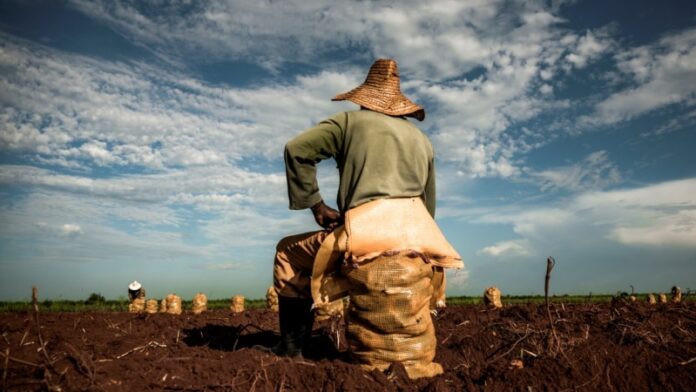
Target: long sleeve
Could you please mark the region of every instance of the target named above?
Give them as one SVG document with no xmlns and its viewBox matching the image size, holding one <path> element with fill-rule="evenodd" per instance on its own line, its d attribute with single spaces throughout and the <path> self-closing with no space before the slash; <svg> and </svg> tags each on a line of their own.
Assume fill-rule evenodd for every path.
<svg viewBox="0 0 696 392">
<path fill-rule="evenodd" d="M 287 184 L 289 201 L 289 208 L 297 210 L 311 207 L 322 200 L 316 176 L 316 162 L 335 156 L 340 151 L 343 138 L 343 129 L 340 124 L 342 115 L 337 115 L 320 123 L 316 126 L 303 132 L 287 143 L 285 147 L 285 160 Z"/>
<path fill-rule="evenodd" d="M 428 177 L 425 188 L 424 195 L 424 199 L 426 207 L 428 211 L 433 218 L 435 217 L 436 203 L 436 181 L 435 166 L 435 162 L 434 157 L 430 163 L 428 173 Z"/>
</svg>

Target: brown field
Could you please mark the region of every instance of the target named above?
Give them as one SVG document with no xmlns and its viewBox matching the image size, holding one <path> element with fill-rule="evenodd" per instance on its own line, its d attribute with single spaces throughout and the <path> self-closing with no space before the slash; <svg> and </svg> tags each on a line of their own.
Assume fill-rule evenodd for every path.
<svg viewBox="0 0 696 392">
<path fill-rule="evenodd" d="M 278 339 L 277 315 L 266 310 L 252 309 L 238 316 L 219 309 L 196 315 L 186 311 L 182 316 L 92 312 L 39 314 L 40 336 L 32 312 L 1 313 L 0 363 L 3 367 L 3 384 L 6 390 L 95 390 L 128 391 L 161 390 L 184 391 L 210 390 L 259 391 L 416 391 L 485 390 L 489 391 L 594 390 L 640 391 L 644 390 L 677 391 L 693 390 L 696 383 L 696 303 L 653 306 L 621 302 L 613 304 L 556 304 L 551 306 L 552 331 L 546 307 L 542 305 L 515 305 L 492 311 L 478 305 L 450 307 L 435 318 L 438 340 L 436 360 L 444 366 L 445 374 L 429 379 L 407 380 L 402 366 L 394 366 L 386 372 L 366 372 L 349 361 L 340 322 L 316 324 L 311 351 L 304 360 L 282 358 L 251 348 L 257 344 L 273 345 Z M 517 369 L 510 364 L 518 359 L 523 367 Z"/>
</svg>

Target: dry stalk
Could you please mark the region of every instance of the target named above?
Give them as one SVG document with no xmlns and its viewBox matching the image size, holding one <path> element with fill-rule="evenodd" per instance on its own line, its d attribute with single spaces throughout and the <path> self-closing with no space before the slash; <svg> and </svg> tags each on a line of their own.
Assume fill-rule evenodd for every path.
<svg viewBox="0 0 696 392">
<path fill-rule="evenodd" d="M 68 343 L 64 343 L 70 352 L 69 357 L 72 358 L 76 366 L 76 369 L 90 380 L 90 386 L 94 383 L 95 374 L 92 368 L 93 366 L 90 359 L 86 358 L 84 354 Z"/>
<path fill-rule="evenodd" d="M 3 391 L 7 391 L 7 379 L 8 369 L 10 354 L 10 349 L 11 348 L 7 347 L 4 354 L 5 356 L 4 366 L 3 375 Z"/>
<path fill-rule="evenodd" d="M 36 325 L 39 342 L 41 346 L 41 350 L 44 356 L 47 365 L 51 366 L 51 361 L 48 354 L 41 332 L 41 328 L 39 320 L 39 310 L 37 296 L 38 298 L 38 291 L 36 286 L 32 286 L 32 301 L 34 313 L 34 317 Z"/>
<path fill-rule="evenodd" d="M 151 347 L 155 348 L 156 347 L 166 348 L 167 346 L 164 344 L 159 343 L 154 341 L 150 341 L 152 342 L 149 342 L 145 345 L 136 347 L 116 357 L 116 359 L 120 359 L 132 353 L 137 351 L 141 351 L 147 348 Z"/>
<path fill-rule="evenodd" d="M 279 383 L 278 384 L 278 392 L 280 392 L 284 391 L 284 387 L 286 374 L 284 372 Z"/>
<path fill-rule="evenodd" d="M 258 381 L 259 376 L 258 372 L 255 376 L 254 381 L 253 381 L 249 390 L 249 392 L 253 391 L 251 390 L 255 391 L 255 386 L 257 381 Z"/>
<path fill-rule="evenodd" d="M 31 362 L 16 358 L 14 358 L 10 356 L 3 352 L 0 352 L 0 356 L 1 355 L 6 358 L 6 361 L 10 361 L 29 366 L 36 367 L 41 367 L 42 365 Z"/>
<path fill-rule="evenodd" d="M 684 366 L 694 362 L 696 362 L 696 357 L 693 357 L 688 360 L 684 361 L 678 363 L 679 366 Z"/>
<path fill-rule="evenodd" d="M 550 309 L 549 296 L 549 285 L 551 276 L 551 272 L 555 265 L 555 259 L 550 256 L 547 259 L 547 266 L 546 270 L 544 290 L 545 294 L 545 302 L 549 326 L 551 333 L 548 337 L 547 344 L 547 351 L 555 355 L 560 349 L 560 341 L 557 335 L 551 313 Z"/>
<path fill-rule="evenodd" d="M 518 344 L 526 339 L 530 336 L 530 332 L 528 329 L 525 334 L 511 345 L 510 348 L 503 353 L 497 356 L 488 362 L 494 362 L 501 358 L 502 358 L 508 354 L 513 351 Z"/>
<path fill-rule="evenodd" d="M 341 343 L 340 339 L 340 335 L 343 329 L 343 323 L 341 325 L 342 317 L 338 316 L 336 317 L 332 316 L 330 326 L 330 332 L 329 336 L 335 345 L 336 349 L 340 351 Z M 335 334 L 335 339 L 334 337 Z"/>
<path fill-rule="evenodd" d="M 24 342 L 29 333 L 29 328 L 28 326 L 24 333 L 21 340 L 20 341 L 19 345 L 20 347 L 24 345 Z"/>
</svg>

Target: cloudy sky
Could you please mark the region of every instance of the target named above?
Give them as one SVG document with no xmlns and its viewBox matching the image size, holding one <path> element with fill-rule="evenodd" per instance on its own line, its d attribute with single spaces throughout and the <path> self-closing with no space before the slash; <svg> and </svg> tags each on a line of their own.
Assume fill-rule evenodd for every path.
<svg viewBox="0 0 696 392">
<path fill-rule="evenodd" d="M 116 299 L 133 279 L 141 280 L 152 297 L 176 292 L 188 298 L 200 290 L 217 299 L 237 294 L 260 298 L 270 284 L 275 243 L 285 235 L 316 229 L 310 211 L 288 211 L 282 153 L 285 142 L 304 129 L 339 111 L 356 109 L 352 104 L 330 102 L 330 98 L 360 84 L 374 59 L 388 57 L 398 60 L 405 94 L 426 108 L 426 120 L 418 124 L 435 144 L 438 169 L 438 224 L 465 259 L 466 269 L 450 273 L 448 295 L 478 295 L 491 284 L 510 294 L 542 294 L 546 256 L 557 258 L 551 289 L 557 293 L 614 293 L 618 290 L 667 291 L 673 284 L 696 289 L 696 7 L 692 1 L 463 1 L 334 2 L 324 1 L 73 1 L 4 1 L 0 3 L 0 299 L 26 299 L 34 283 L 45 298 L 84 298 L 94 291 Z M 334 205 L 337 178 L 333 162 L 319 164 L 323 198 Z"/>
</svg>

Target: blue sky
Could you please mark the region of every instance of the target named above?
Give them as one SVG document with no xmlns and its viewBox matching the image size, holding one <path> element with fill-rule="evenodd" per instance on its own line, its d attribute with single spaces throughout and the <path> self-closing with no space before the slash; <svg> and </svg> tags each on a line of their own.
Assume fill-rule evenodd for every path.
<svg viewBox="0 0 696 392">
<path fill-rule="evenodd" d="M 696 8 L 691 1 L 650 2 L 530 1 L 339 2 L 313 1 L 264 2 L 124 1 L 3 1 L 0 9 L 0 299 L 27 299 L 31 284 L 39 285 L 43 297 L 78 299 L 97 291 L 115 299 L 136 278 L 157 298 L 174 291 L 188 298 L 200 290 L 217 299 L 237 294 L 260 298 L 270 284 L 275 242 L 286 235 L 316 229 L 309 211 L 288 211 L 282 152 L 287 139 L 336 112 L 355 109 L 352 104 L 331 102 L 330 98 L 360 84 L 373 60 L 386 56 L 398 60 L 404 93 L 427 109 L 426 121 L 418 124 L 434 142 L 438 168 L 438 224 L 465 259 L 466 269 L 449 273 L 448 295 L 477 295 L 492 284 L 511 294 L 542 294 L 546 256 L 557 258 L 551 290 L 557 293 L 615 292 L 619 290 L 668 291 L 673 284 L 696 289 Z M 337 177 L 332 162 L 321 163 L 319 180 L 324 199 L 334 205 Z"/>
</svg>

